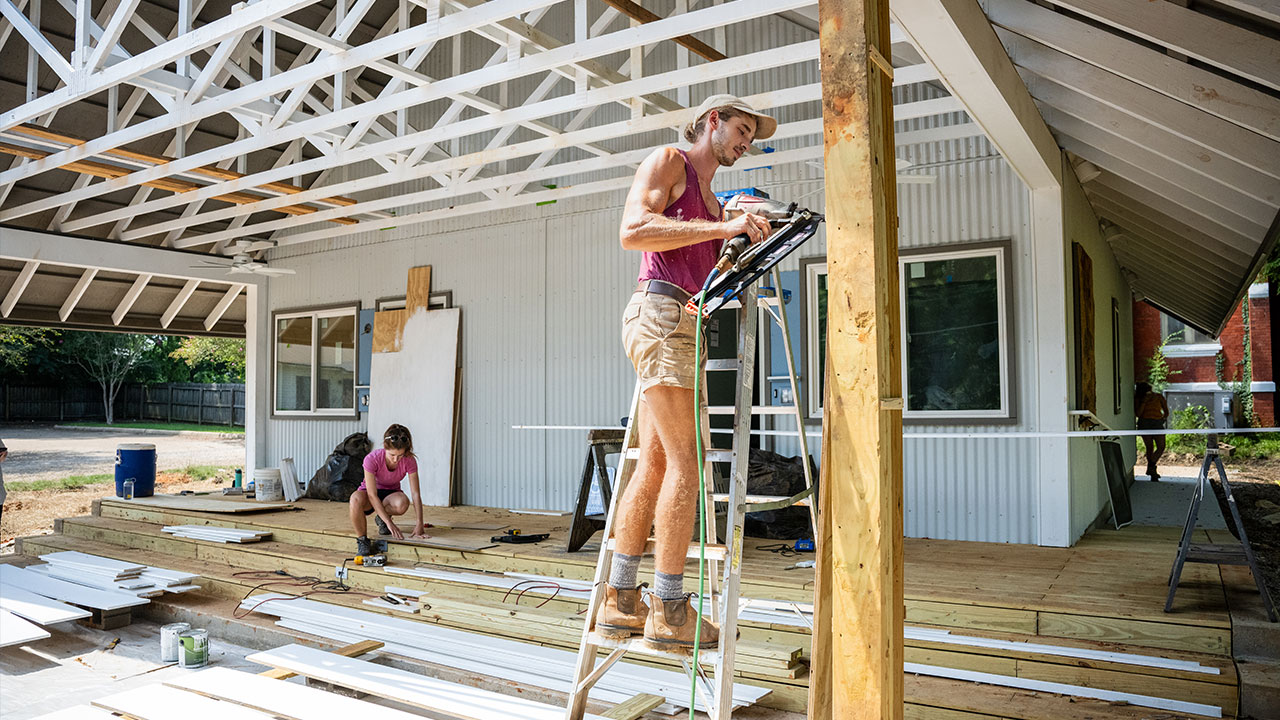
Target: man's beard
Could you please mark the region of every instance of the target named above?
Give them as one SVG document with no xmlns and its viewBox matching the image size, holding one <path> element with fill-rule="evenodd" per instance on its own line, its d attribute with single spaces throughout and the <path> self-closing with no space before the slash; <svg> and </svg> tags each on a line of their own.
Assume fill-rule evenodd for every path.
<svg viewBox="0 0 1280 720">
<path fill-rule="evenodd" d="M 713 131 L 711 147 L 715 158 L 722 167 L 731 167 L 736 162 L 736 158 L 732 157 L 729 152 L 725 139 L 727 135 L 727 128 L 721 127 Z"/>
</svg>

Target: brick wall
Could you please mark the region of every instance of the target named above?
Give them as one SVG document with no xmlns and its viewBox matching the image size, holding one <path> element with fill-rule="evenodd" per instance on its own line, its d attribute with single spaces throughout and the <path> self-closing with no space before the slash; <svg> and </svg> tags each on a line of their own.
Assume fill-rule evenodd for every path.
<svg viewBox="0 0 1280 720">
<path fill-rule="evenodd" d="M 1249 299 L 1252 353 L 1252 378 L 1255 383 L 1275 380 L 1272 354 L 1270 304 L 1269 297 Z M 1135 302 L 1133 308 L 1134 338 L 1134 377 L 1142 381 L 1147 376 L 1147 362 L 1162 340 L 1160 311 L 1145 302 Z M 1224 377 L 1229 381 L 1238 376 L 1243 352 L 1242 344 L 1244 328 L 1241 310 L 1237 306 L 1219 338 L 1224 358 Z M 1170 369 L 1182 373 L 1170 376 L 1170 382 L 1217 382 L 1215 357 L 1170 357 L 1168 361 Z M 1275 393 L 1254 393 L 1255 411 L 1260 421 L 1266 425 L 1273 425 L 1275 418 Z"/>
</svg>

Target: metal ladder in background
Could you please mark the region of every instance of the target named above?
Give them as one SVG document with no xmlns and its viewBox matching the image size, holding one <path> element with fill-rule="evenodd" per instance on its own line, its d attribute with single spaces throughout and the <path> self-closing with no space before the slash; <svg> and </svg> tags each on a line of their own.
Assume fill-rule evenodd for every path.
<svg viewBox="0 0 1280 720">
<path fill-rule="evenodd" d="M 732 450 L 709 448 L 711 409 L 704 407 L 700 421 L 705 447 L 704 469 L 707 512 L 700 519 L 706 529 L 707 576 L 710 600 L 697 599 L 710 609 L 710 619 L 721 627 L 718 647 L 701 651 L 697 669 L 693 665 L 692 653 L 652 648 L 640 635 L 621 641 L 595 633 L 594 622 L 611 566 L 616 541 L 613 536 L 619 501 L 636 467 L 640 452 L 636 421 L 641 410 L 639 382 L 634 392 L 614 489 L 608 513 L 565 716 L 566 720 L 582 720 L 590 689 L 628 652 L 679 660 L 697 688 L 698 707 L 714 720 L 728 720 L 735 704 L 732 697 L 745 514 L 750 509 L 769 509 L 794 502 L 795 498 L 748 498 L 746 491 L 752 415 L 776 413 L 773 407 L 752 408 L 758 316 L 754 307 L 763 306 L 782 326 L 793 398 L 799 398 L 779 274 L 774 269 L 775 297 L 759 298 L 756 285 L 743 294 L 758 298 L 758 303 L 738 304 L 738 359 L 707 361 L 707 371 L 738 371 L 735 396 Z M 714 494 L 713 462 L 731 462 L 728 493 Z M 793 407 L 803 454 L 804 475 L 809 493 L 812 487 L 802 414 L 797 401 Z M 715 502 L 729 504 L 724 544 L 717 544 Z M 696 559 L 701 555 L 698 542 L 692 542 L 686 557 Z M 805 497 L 800 502 L 807 501 L 816 530 L 816 503 Z M 643 553 L 653 555 L 654 538 L 650 538 Z M 608 650 L 608 655 L 597 664 L 599 651 Z M 776 296 L 777 314 L 771 307 Z"/>
</svg>

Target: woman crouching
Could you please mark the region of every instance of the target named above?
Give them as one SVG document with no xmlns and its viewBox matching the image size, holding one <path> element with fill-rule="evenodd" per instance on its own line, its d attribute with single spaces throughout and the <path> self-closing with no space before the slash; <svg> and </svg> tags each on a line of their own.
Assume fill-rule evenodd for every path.
<svg viewBox="0 0 1280 720">
<path fill-rule="evenodd" d="M 425 537 L 417 462 L 412 450 L 412 438 L 408 429 L 398 424 L 391 424 L 384 433 L 383 447 L 372 451 L 363 459 L 364 481 L 350 497 L 350 516 L 357 538 L 357 555 L 372 555 L 373 549 L 367 535 L 367 515 L 374 514 L 380 535 L 388 535 L 397 540 L 404 540 L 404 534 L 392 518 L 408 512 L 410 500 L 401 489 L 401 480 L 408 478 L 417 519 L 411 537 L 418 538 Z"/>
</svg>

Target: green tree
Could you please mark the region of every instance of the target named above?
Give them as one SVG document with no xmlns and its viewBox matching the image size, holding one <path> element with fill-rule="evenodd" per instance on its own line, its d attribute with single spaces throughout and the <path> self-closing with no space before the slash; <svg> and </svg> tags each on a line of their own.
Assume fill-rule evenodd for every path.
<svg viewBox="0 0 1280 720">
<path fill-rule="evenodd" d="M 58 333 L 51 329 L 14 326 L 0 326 L 0 371 L 18 373 L 24 371 L 37 349 L 48 348 Z"/>
<path fill-rule="evenodd" d="M 197 382 L 243 382 L 245 371 L 245 340 L 234 338 L 188 337 L 182 339 L 176 348 L 169 353 L 168 357 L 181 360 L 192 370 Z"/>
<path fill-rule="evenodd" d="M 147 335 L 100 332 L 69 331 L 65 334 L 64 351 L 76 365 L 101 386 L 107 424 L 113 424 L 113 402 L 120 389 L 129 377 L 145 360 L 148 351 L 155 343 L 155 339 Z"/>
<path fill-rule="evenodd" d="M 1164 350 L 1169 341 L 1174 337 L 1172 333 L 1168 336 L 1164 337 L 1147 362 L 1147 382 L 1155 392 L 1162 393 L 1166 390 L 1169 384 L 1169 377 L 1182 373 L 1178 370 L 1173 370 L 1169 367 Z"/>
</svg>

